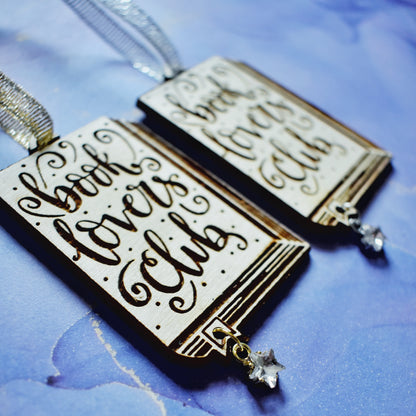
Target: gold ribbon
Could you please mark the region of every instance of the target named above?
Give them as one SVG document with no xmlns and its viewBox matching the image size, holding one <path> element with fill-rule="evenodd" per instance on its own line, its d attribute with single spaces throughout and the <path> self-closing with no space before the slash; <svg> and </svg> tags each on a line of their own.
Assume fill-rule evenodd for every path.
<svg viewBox="0 0 416 416">
<path fill-rule="evenodd" d="M 0 71 L 0 127 L 17 142 L 31 152 L 42 149 L 50 143 L 53 139 L 53 123 L 48 113 L 44 107 L 21 87 L 14 82 Z"/>
</svg>

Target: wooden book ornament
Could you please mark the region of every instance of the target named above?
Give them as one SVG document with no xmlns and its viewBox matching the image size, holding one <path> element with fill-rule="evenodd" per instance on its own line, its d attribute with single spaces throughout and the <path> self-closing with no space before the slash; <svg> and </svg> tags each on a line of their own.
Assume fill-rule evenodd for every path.
<svg viewBox="0 0 416 416">
<path fill-rule="evenodd" d="M 211 152 L 214 158 L 218 156 L 277 199 L 310 221 L 326 226 L 334 226 L 339 223 L 348 225 L 361 234 L 364 245 L 376 251 L 381 251 L 384 238 L 378 228 L 361 223 L 355 206 L 390 162 L 391 155 L 355 133 L 276 83 L 265 77 L 246 65 L 218 57 L 213 57 L 165 82 L 140 97 L 137 105 L 157 120 L 166 120 L 172 130 L 198 142 Z"/>
<path fill-rule="evenodd" d="M 272 351 L 266 354 L 254 353 L 238 339 L 240 325 L 250 314 L 307 253 L 308 244 L 259 211 L 143 127 L 102 117 L 66 137 L 51 140 L 26 158 L 0 172 L 0 194 L 3 201 L 60 252 L 70 260 L 81 277 L 92 281 L 134 318 L 138 325 L 177 355 L 194 358 L 205 358 L 215 351 L 226 356 L 228 351 L 250 369 L 250 377 L 275 387 L 278 371 L 283 368 L 276 361 Z"/>
</svg>

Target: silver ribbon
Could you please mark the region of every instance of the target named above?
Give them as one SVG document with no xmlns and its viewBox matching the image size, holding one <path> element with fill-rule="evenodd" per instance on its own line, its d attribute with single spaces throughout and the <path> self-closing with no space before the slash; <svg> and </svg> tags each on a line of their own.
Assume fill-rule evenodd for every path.
<svg viewBox="0 0 416 416">
<path fill-rule="evenodd" d="M 181 72 L 182 68 L 177 52 L 167 37 L 150 16 L 138 7 L 135 0 L 64 0 L 76 13 L 106 41 L 129 61 L 134 68 L 155 79 L 159 82 L 172 77 Z"/>
<path fill-rule="evenodd" d="M 31 152 L 43 148 L 53 140 L 53 123 L 48 113 L 43 106 L 22 88 L 5 75 L 4 73 L 0 72 L 0 127 L 16 141 Z"/>
</svg>

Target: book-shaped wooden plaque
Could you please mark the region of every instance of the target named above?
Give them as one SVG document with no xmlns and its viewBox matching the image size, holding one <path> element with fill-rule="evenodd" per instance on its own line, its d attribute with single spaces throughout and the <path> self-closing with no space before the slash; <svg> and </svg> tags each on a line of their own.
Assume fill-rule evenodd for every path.
<svg viewBox="0 0 416 416">
<path fill-rule="evenodd" d="M 355 205 L 389 163 L 391 155 L 334 120 L 284 88 L 245 65 L 218 57 L 214 57 L 145 93 L 138 101 L 138 106 L 157 119 L 161 117 L 188 137 L 197 140 L 300 214 L 314 222 L 324 225 L 335 225 L 348 219 L 337 214 L 337 208 L 346 202 Z"/>
<path fill-rule="evenodd" d="M 239 325 L 273 288 L 280 279 L 286 276 L 309 248 L 307 244 L 248 204 L 139 126 L 101 118 L 0 172 L 0 193 L 3 200 L 80 269 L 80 275 L 91 279 L 167 347 L 178 354 L 189 357 L 204 357 L 214 350 L 226 353 L 225 347 L 213 335 L 213 329 L 220 327 L 239 335 Z"/>
</svg>

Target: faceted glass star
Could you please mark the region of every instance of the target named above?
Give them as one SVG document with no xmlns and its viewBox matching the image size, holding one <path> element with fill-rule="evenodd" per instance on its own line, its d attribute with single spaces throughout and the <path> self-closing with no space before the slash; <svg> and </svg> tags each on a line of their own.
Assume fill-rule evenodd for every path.
<svg viewBox="0 0 416 416">
<path fill-rule="evenodd" d="M 277 383 L 278 376 L 278 372 L 286 368 L 276 361 L 273 349 L 271 349 L 268 353 L 254 352 L 250 352 L 249 359 L 252 364 L 252 368 L 249 377 L 252 380 L 260 382 L 267 384 L 271 388 L 275 388 Z"/>
<path fill-rule="evenodd" d="M 362 236 L 361 241 L 365 248 L 374 250 L 376 252 L 380 252 L 383 248 L 385 237 L 381 231 L 379 227 L 375 227 L 368 224 L 364 224 L 360 227 L 359 231 Z"/>
</svg>

